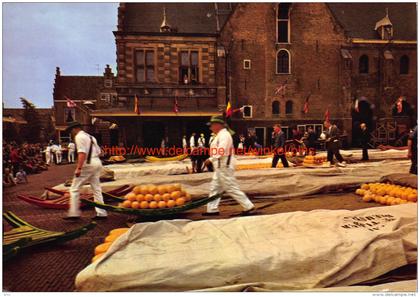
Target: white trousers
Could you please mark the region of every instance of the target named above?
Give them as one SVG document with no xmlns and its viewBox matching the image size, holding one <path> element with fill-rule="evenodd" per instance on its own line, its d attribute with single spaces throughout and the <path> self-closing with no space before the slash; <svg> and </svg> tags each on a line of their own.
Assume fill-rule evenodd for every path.
<svg viewBox="0 0 420 297">
<path fill-rule="evenodd" d="M 70 206 L 68 216 L 74 217 L 75 216 L 80 216 L 81 213 L 80 208 L 80 189 L 86 182 L 90 182 L 90 183 L 93 192 L 94 202 L 104 203 L 100 183 L 100 176 L 102 168 L 102 164 L 99 158 L 92 158 L 90 164 L 84 164 L 81 171 L 81 175 L 78 177 L 74 177 L 70 190 Z M 95 208 L 96 212 L 98 216 L 106 216 L 107 212 L 104 210 L 99 208 Z"/>
<path fill-rule="evenodd" d="M 49 165 L 52 163 L 52 154 L 49 152 L 45 152 L 46 164 Z"/>
<path fill-rule="evenodd" d="M 252 209 L 254 205 L 249 199 L 244 192 L 240 190 L 236 179 L 234 176 L 234 169 L 225 165 L 222 165 L 221 168 L 217 168 L 218 164 L 216 162 L 213 166 L 215 170 L 211 183 L 209 196 L 213 196 L 224 192 L 229 195 L 234 199 L 242 206 L 245 211 Z M 221 199 L 219 198 L 212 201 L 207 204 L 207 212 L 210 213 L 215 212 L 219 212 L 218 207 Z"/>
<path fill-rule="evenodd" d="M 68 150 L 68 156 L 67 156 L 69 164 L 70 163 L 74 163 L 75 159 L 75 151 L 73 150 Z"/>
<path fill-rule="evenodd" d="M 61 152 L 57 152 L 55 153 L 56 157 L 57 164 L 61 164 L 62 160 L 62 154 Z"/>
</svg>

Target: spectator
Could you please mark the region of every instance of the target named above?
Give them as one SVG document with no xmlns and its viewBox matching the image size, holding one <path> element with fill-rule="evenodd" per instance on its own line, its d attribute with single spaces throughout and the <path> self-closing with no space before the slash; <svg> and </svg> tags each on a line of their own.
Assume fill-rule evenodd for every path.
<svg viewBox="0 0 420 297">
<path fill-rule="evenodd" d="M 408 142 L 408 158 L 411 159 L 411 165 L 410 170 L 409 172 L 413 174 L 417 175 L 417 128 L 418 130 L 417 125 L 412 132 L 410 134 Z"/>
<path fill-rule="evenodd" d="M 4 169 L 3 180 L 3 187 L 11 187 L 16 185 L 16 183 L 11 172 L 10 168 L 6 168 Z"/>
<path fill-rule="evenodd" d="M 16 174 L 16 182 L 17 184 L 28 183 L 27 175 L 25 171 L 21 168 L 19 168 L 18 172 Z"/>
</svg>

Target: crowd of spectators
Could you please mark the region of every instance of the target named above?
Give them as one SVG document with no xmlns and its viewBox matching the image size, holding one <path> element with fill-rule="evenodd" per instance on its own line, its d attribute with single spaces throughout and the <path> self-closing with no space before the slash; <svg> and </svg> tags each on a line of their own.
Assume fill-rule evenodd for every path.
<svg viewBox="0 0 420 297">
<path fill-rule="evenodd" d="M 36 174 L 49 169 L 46 163 L 42 145 L 38 143 L 34 144 L 30 144 L 26 143 L 20 144 L 13 142 L 8 143 L 4 141 L 3 146 L 3 187 L 9 187 L 21 183 L 27 183 L 27 175 L 32 174 Z"/>
</svg>

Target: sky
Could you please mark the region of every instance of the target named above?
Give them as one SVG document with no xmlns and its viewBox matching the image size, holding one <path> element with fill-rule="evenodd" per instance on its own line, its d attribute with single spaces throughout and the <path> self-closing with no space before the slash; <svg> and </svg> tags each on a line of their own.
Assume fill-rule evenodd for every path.
<svg viewBox="0 0 420 297">
<path fill-rule="evenodd" d="M 2 92 L 4 108 L 21 107 L 20 96 L 28 99 L 38 107 L 47 108 L 53 106 L 53 88 L 56 66 L 60 67 L 62 75 L 98 75 L 98 63 L 100 76 L 104 71 L 105 65 L 109 64 L 116 74 L 116 59 L 115 40 L 112 31 L 116 31 L 118 3 L 3 3 L 3 33 L 3 69 Z"/>
</svg>

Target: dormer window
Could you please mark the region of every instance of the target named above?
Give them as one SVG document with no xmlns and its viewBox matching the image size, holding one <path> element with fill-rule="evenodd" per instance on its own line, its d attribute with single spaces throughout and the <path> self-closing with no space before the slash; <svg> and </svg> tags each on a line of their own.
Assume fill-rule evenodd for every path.
<svg viewBox="0 0 420 297">
<path fill-rule="evenodd" d="M 291 3 L 280 3 L 277 8 L 277 43 L 290 43 L 290 9 Z"/>
</svg>

